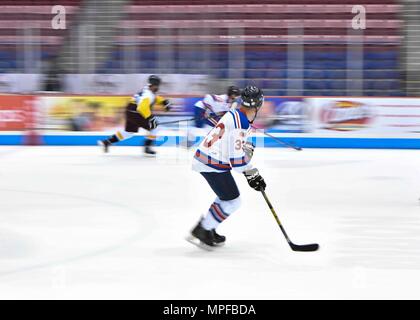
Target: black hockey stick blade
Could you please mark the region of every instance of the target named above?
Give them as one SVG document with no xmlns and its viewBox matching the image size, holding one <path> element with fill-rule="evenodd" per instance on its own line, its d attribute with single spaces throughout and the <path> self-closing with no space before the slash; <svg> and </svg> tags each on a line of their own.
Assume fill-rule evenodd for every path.
<svg viewBox="0 0 420 320">
<path fill-rule="evenodd" d="M 298 245 L 294 244 L 290 239 L 286 232 L 285 228 L 282 225 L 273 207 L 266 194 L 264 189 L 260 190 L 266 202 L 270 209 L 270 210 L 274 217 L 278 225 L 286 239 L 289 245 L 293 251 L 307 252 L 311 252 L 316 251 L 319 249 L 319 244 L 313 243 L 315 244 Z"/>
<path fill-rule="evenodd" d="M 317 251 L 319 248 L 319 244 L 313 243 L 315 244 L 298 245 L 291 243 L 290 242 L 290 246 L 293 251 L 299 251 L 306 252 Z"/>
</svg>

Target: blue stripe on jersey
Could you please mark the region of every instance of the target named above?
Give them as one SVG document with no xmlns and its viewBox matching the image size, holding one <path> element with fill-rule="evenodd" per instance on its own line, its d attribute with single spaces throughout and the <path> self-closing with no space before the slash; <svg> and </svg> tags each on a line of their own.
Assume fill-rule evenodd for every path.
<svg viewBox="0 0 420 320">
<path fill-rule="evenodd" d="M 228 112 L 232 115 L 234 123 L 235 129 L 237 128 L 237 124 L 235 116 L 234 111 L 230 111 Z"/>
<path fill-rule="evenodd" d="M 240 120 L 241 123 L 240 126 L 242 129 L 248 129 L 250 125 L 249 121 L 245 114 L 241 111 L 240 110 L 236 110 L 237 114 L 238 113 Z"/>
</svg>

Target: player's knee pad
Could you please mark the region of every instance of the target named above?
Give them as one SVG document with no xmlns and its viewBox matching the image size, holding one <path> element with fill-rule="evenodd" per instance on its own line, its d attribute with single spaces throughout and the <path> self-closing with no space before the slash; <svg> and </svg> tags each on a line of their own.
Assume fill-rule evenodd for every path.
<svg viewBox="0 0 420 320">
<path fill-rule="evenodd" d="M 147 136 L 145 137 L 148 139 L 155 140 L 157 136 L 158 129 L 154 128 L 156 129 L 153 129 L 149 131 Z"/>
<path fill-rule="evenodd" d="M 242 198 L 238 197 L 232 200 L 220 200 L 218 197 L 215 202 L 219 204 L 222 210 L 229 215 L 233 213 L 237 210 L 238 210 L 241 205 L 241 199 Z"/>
<path fill-rule="evenodd" d="M 124 130 L 120 130 L 122 131 L 118 131 L 116 135 L 117 135 L 117 136 L 120 140 L 124 140 L 133 136 L 134 133 L 128 132 Z"/>
</svg>

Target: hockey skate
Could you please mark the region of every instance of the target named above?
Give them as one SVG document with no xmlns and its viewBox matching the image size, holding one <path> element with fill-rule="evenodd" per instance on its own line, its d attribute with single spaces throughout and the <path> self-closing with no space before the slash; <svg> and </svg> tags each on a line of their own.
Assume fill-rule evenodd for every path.
<svg viewBox="0 0 420 320">
<path fill-rule="evenodd" d="M 109 151 L 109 147 L 111 144 L 106 140 L 98 140 L 98 145 L 102 147 L 104 153 L 108 153 Z"/>
<path fill-rule="evenodd" d="M 215 246 L 214 230 L 208 230 L 204 229 L 201 225 L 200 221 L 197 226 L 192 230 L 190 235 L 186 238 L 187 241 L 197 246 L 202 249 L 209 251 L 212 251 Z"/>
<path fill-rule="evenodd" d="M 144 152 L 146 156 L 155 156 L 156 154 L 156 153 L 152 148 L 153 140 L 150 139 L 146 139 L 144 146 Z"/>
<path fill-rule="evenodd" d="M 144 152 L 147 156 L 154 156 L 156 155 L 156 151 L 155 151 L 150 147 L 145 147 Z"/>
<path fill-rule="evenodd" d="M 213 229 L 212 232 L 213 232 L 214 240 L 214 245 L 219 247 L 224 245 L 226 241 L 226 237 L 217 233 L 215 229 Z"/>
</svg>

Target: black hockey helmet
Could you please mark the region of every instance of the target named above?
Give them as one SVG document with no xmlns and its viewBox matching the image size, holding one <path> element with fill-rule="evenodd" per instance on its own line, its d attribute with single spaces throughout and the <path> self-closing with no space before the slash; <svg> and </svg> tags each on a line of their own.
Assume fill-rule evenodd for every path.
<svg viewBox="0 0 420 320">
<path fill-rule="evenodd" d="M 241 100 L 242 100 L 241 104 L 246 108 L 254 108 L 258 110 L 263 104 L 264 100 L 264 96 L 262 90 L 257 87 L 252 85 L 249 85 L 243 89 L 241 93 Z"/>
<path fill-rule="evenodd" d="M 227 94 L 229 97 L 233 95 L 236 96 L 236 97 L 241 95 L 241 93 L 240 89 L 236 86 L 232 85 L 234 86 L 229 86 L 227 92 Z"/>
<path fill-rule="evenodd" d="M 151 85 L 159 86 L 161 82 L 161 81 L 160 77 L 159 77 L 155 75 L 150 75 L 148 79 L 148 84 Z"/>
</svg>

